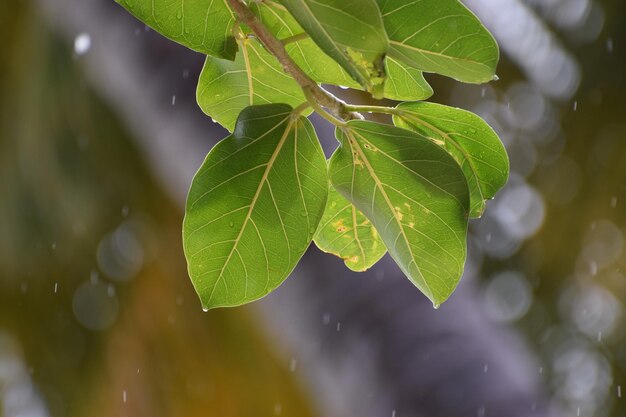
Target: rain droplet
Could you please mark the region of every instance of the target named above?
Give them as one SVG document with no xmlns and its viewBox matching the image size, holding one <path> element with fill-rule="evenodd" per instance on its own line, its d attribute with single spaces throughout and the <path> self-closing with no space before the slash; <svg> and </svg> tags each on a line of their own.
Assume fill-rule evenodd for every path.
<svg viewBox="0 0 626 417">
<path fill-rule="evenodd" d="M 433 308 L 435 309 L 439 309 L 440 307 L 440 303 L 433 303 Z"/>
<path fill-rule="evenodd" d="M 230 228 L 234 227 L 234 222 L 232 221 L 229 222 L 229 227 L 232 227 Z"/>
<path fill-rule="evenodd" d="M 176 18 L 179 20 L 183 19 L 182 18 L 182 10 L 178 10 L 176 14 Z"/>
<path fill-rule="evenodd" d="M 328 313 L 324 313 L 322 317 L 322 321 L 324 325 L 328 325 L 330 322 L 330 314 Z"/>
<path fill-rule="evenodd" d="M 91 38 L 89 34 L 86 33 L 82 33 L 75 37 L 74 44 L 74 52 L 78 55 L 82 55 L 89 51 L 91 44 Z"/>
<path fill-rule="evenodd" d="M 204 307 L 202 308 L 203 312 L 207 313 L 209 310 L 209 308 L 208 307 Z"/>
</svg>

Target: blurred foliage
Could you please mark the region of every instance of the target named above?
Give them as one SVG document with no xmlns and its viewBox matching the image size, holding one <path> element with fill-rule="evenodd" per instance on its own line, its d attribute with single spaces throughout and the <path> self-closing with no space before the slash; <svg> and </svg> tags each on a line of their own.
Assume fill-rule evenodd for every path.
<svg viewBox="0 0 626 417">
<path fill-rule="evenodd" d="M 119 120 L 89 89 L 71 49 L 48 32 L 28 2 L 22 1 L 0 3 L 0 34 L 6 41 L 0 60 L 0 231 L 0 333 L 12 334 L 19 342 L 29 374 L 43 394 L 52 416 L 270 416 L 279 411 L 303 417 L 311 414 L 286 364 L 278 360 L 257 332 L 247 310 L 202 313 L 187 277 L 180 242 L 181 213 L 159 191 Z M 135 234 L 121 243 L 134 245 L 143 260 L 131 274 L 111 281 L 102 270 L 115 261 L 124 267 L 124 259 L 109 259 L 103 247 L 107 235 L 129 224 Z M 77 288 L 106 289 L 105 298 L 88 298 L 82 303 Z M 100 316 L 88 303 L 108 308 L 109 317 Z M 95 332 L 85 328 L 96 325 L 107 329 Z M 103 317 L 115 321 L 109 328 Z"/>
</svg>

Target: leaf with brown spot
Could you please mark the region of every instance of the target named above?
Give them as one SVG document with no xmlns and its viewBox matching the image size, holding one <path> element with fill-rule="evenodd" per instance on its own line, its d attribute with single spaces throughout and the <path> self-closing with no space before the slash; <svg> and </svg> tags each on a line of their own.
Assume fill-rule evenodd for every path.
<svg viewBox="0 0 626 417">
<path fill-rule="evenodd" d="M 315 244 L 323 251 L 337 256 L 344 259 L 346 266 L 353 271 L 361 272 L 370 268 L 383 257 L 387 250 L 377 231 L 371 223 L 363 214 L 330 185 L 326 208 L 316 235 L 314 239 Z"/>
</svg>

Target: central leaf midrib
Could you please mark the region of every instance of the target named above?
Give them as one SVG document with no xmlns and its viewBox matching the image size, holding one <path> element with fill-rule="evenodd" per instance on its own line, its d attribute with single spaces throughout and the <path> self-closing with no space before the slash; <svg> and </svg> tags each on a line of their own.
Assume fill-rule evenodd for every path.
<svg viewBox="0 0 626 417">
<path fill-rule="evenodd" d="M 417 269 L 425 288 L 429 293 L 430 298 L 433 299 L 434 295 L 431 289 L 421 271 L 418 265 L 414 262 L 415 256 L 413 252 L 409 241 L 402 224 L 396 215 L 394 206 L 391 202 L 381 182 L 362 149 L 358 144 L 356 139 L 351 135 L 352 131 L 344 131 L 348 136 L 350 147 L 356 150 L 361 157 L 371 177 L 380 191 L 387 205 L 391 211 L 393 217 L 399 228 L 401 234 L 404 240 L 412 260 Z M 410 269 L 410 265 L 406 267 Z M 355 162 L 353 159 L 353 165 Z"/>
<path fill-rule="evenodd" d="M 296 0 L 307 11 L 310 17 L 312 22 L 319 28 L 330 43 L 335 51 L 349 63 L 350 63 L 352 68 L 356 71 L 360 83 L 368 83 L 367 78 L 363 76 L 359 67 L 353 64 L 353 62 L 348 55 L 344 53 L 338 45 L 333 39 L 328 32 L 321 23 L 316 19 L 314 14 L 307 3 L 303 0 Z"/>
<path fill-rule="evenodd" d="M 233 254 L 236 250 L 239 242 L 250 220 L 256 204 L 266 181 L 276 159 L 288 137 L 292 127 L 296 120 L 292 118 L 288 123 L 285 130 L 274 151 L 268 163 L 253 197 L 251 204 L 246 215 L 242 226 L 237 237 L 234 241 L 233 246 L 224 264 L 220 270 L 218 278 L 214 285 L 208 300 L 206 304 L 210 304 L 213 295 L 219 283 L 223 278 L 223 274 L 232 257 Z M 248 279 L 248 276 L 246 276 L 246 283 Z M 260 234 L 259 237 L 261 239 Z"/>
<path fill-rule="evenodd" d="M 482 62 L 466 58 L 458 57 L 451 55 L 445 55 L 445 54 L 420 48 L 412 45 L 406 44 L 405 43 L 390 39 L 388 43 L 403 47 L 431 56 L 429 55 L 435 56 L 449 60 L 457 60 L 466 63 L 470 63 L 482 66 L 488 68 L 490 67 Z"/>
</svg>

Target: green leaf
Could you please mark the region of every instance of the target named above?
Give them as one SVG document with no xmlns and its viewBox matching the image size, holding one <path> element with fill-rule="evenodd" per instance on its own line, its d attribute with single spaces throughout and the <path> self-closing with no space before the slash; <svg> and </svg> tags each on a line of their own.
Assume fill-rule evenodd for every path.
<svg viewBox="0 0 626 417">
<path fill-rule="evenodd" d="M 115 0 L 140 20 L 163 35 L 198 52 L 230 60 L 234 59 L 237 49 L 235 40 L 231 33 L 235 22 L 235 18 L 224 0 Z"/>
<path fill-rule="evenodd" d="M 406 65 L 401 62 L 390 57 L 386 57 L 387 80 L 385 87 L 385 97 L 394 100 L 403 101 L 424 100 L 432 96 L 433 92 L 432 88 L 425 79 L 422 72 Z"/>
<path fill-rule="evenodd" d="M 194 179 L 188 197 L 183 228 L 183 241 L 190 277 L 205 309 L 239 305 L 261 298 L 273 290 L 285 280 L 309 246 L 323 213 L 327 197 L 327 170 L 326 161 L 312 125 L 305 117 L 295 117 L 290 106 L 280 104 L 248 107 L 241 113 L 234 133 L 216 145 L 209 154 Z"/>
<path fill-rule="evenodd" d="M 284 73 L 278 61 L 271 55 L 254 39 L 245 39 L 240 42 L 240 52 L 234 61 L 230 61 L 211 57 L 207 57 L 199 79 L 197 90 L 197 101 L 204 112 L 231 132 L 234 128 L 237 118 L 240 112 L 249 105 L 280 103 L 288 104 L 295 107 L 306 101 L 305 97 L 300 87 L 291 77 Z"/>
<path fill-rule="evenodd" d="M 394 116 L 394 122 L 397 126 L 421 133 L 446 149 L 455 159 L 461 167 L 467 179 L 470 191 L 470 216 L 475 217 L 480 217 L 484 211 L 486 204 L 485 200 L 493 198 L 498 190 L 505 185 L 508 179 L 509 163 L 505 148 L 492 128 L 478 116 L 468 111 L 432 103 L 403 103 L 398 106 L 399 113 Z"/>
<path fill-rule="evenodd" d="M 353 271 L 360 272 L 370 268 L 383 257 L 387 250 L 378 233 L 369 220 L 353 205 L 330 185 L 327 205 L 313 242 L 323 251 L 337 256 L 344 259 L 346 266 Z"/>
<path fill-rule="evenodd" d="M 388 47 L 388 41 L 379 10 L 374 0 L 281 0 L 281 2 L 295 18 L 322 50 L 342 66 L 350 75 L 354 79 L 376 98 L 382 98 L 385 79 L 384 60 Z"/>
<path fill-rule="evenodd" d="M 330 160 L 330 179 L 335 188 L 369 218 L 380 235 L 391 255 L 410 280 L 437 306 L 448 298 L 455 288 L 461 276 L 466 255 L 466 235 L 468 219 L 469 193 L 464 175 L 457 163 L 445 150 L 419 134 L 392 126 L 366 121 L 352 121 L 336 132 L 341 145 Z"/>
<path fill-rule="evenodd" d="M 417 0 L 408 2 L 404 0 L 377 0 L 383 15 L 384 24 L 389 38 L 389 56 L 402 61 L 412 67 L 427 72 L 433 72 L 452 77 L 460 81 L 471 83 L 481 83 L 490 81 L 494 78 L 499 56 L 498 46 L 493 37 L 475 16 L 457 0 Z"/>
</svg>

